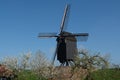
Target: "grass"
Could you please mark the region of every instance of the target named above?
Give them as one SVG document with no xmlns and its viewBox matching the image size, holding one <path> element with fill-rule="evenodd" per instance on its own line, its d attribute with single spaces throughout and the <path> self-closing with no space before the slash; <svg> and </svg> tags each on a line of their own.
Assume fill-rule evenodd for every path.
<svg viewBox="0 0 120 80">
<path fill-rule="evenodd" d="M 92 78 L 92 80 L 120 80 L 120 70 L 112 69 L 102 69 L 104 70 L 99 70 L 95 71 L 91 74 Z M 23 71 L 22 71 L 18 73 L 18 79 L 16 80 L 47 80 L 47 79 L 41 76 L 38 76 L 31 71 L 27 70 Z M 86 79 L 84 80 L 88 80 L 90 79 Z"/>
<path fill-rule="evenodd" d="M 38 76 L 31 71 L 27 70 L 23 71 L 22 71 L 18 73 L 18 80 L 47 80 L 47 79 L 41 76 Z"/>
<path fill-rule="evenodd" d="M 106 69 L 102 70 L 99 70 L 92 73 L 92 76 L 93 80 L 120 80 L 120 70 L 112 69 Z"/>
</svg>

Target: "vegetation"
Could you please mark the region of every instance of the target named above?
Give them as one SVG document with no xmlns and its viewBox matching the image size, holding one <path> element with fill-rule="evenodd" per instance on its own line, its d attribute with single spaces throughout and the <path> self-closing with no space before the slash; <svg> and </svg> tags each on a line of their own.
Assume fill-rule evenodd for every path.
<svg viewBox="0 0 120 80">
<path fill-rule="evenodd" d="M 44 73 L 48 64 L 46 63 L 48 63 L 46 58 L 45 58 L 43 54 L 42 56 L 42 53 L 39 51 L 34 54 L 36 55 L 31 55 L 31 53 L 29 52 L 25 54 L 26 53 L 22 54 L 19 58 L 15 57 L 17 58 L 13 57 L 6 57 L 1 61 L 0 66 L 1 64 L 0 69 L 0 78 L 4 77 L 8 78 L 10 76 L 6 75 L 5 75 L 9 68 L 9 71 L 13 71 L 10 73 L 14 73 L 12 74 L 16 76 L 15 77 L 14 79 L 12 77 L 12 80 L 42 80 L 46 80 L 46 78 L 45 78 L 47 73 L 46 71 L 46 74 Z M 3 67 L 4 66 L 6 67 Z"/>
<path fill-rule="evenodd" d="M 25 70 L 18 73 L 19 77 L 18 75 L 18 80 L 48 80 L 46 78 L 42 76 L 38 76 L 33 72 L 29 70 Z"/>
<path fill-rule="evenodd" d="M 80 49 L 79 52 L 79 56 L 77 56 L 75 62 L 75 66 L 73 68 L 73 72 L 74 70 L 74 69 L 78 68 L 79 70 L 79 68 L 86 69 L 87 70 L 87 74 L 85 79 L 88 80 L 94 80 L 92 75 L 92 71 L 93 72 L 99 69 L 107 69 L 109 67 L 109 63 L 107 58 L 108 56 L 103 57 L 99 55 L 101 54 L 99 53 L 93 55 L 89 54 L 91 53 L 85 49 Z"/>
<path fill-rule="evenodd" d="M 102 56 L 98 53 L 93 55 L 89 54 L 91 53 L 85 49 L 81 49 L 80 51 L 79 49 L 79 56 L 77 56 L 75 60 L 75 64 L 70 67 L 66 68 L 62 68 L 62 73 L 61 71 L 57 71 L 57 68 L 53 66 L 51 66 L 49 62 L 43 54 L 39 51 L 37 52 L 33 55 L 29 52 L 25 54 L 22 54 L 21 57 L 18 58 L 14 57 L 7 57 L 0 61 L 1 66 L 0 67 L 0 76 L 1 78 L 4 74 L 5 76 L 5 72 L 10 72 L 11 70 L 11 74 L 15 76 L 14 79 L 11 80 L 50 80 L 48 79 L 53 80 L 52 78 L 56 77 L 58 80 L 58 78 L 62 80 L 63 79 L 59 77 L 62 76 L 66 69 L 69 79 L 80 80 L 120 80 L 120 66 L 118 65 L 114 65 L 110 68 L 109 69 L 109 64 L 110 64 L 108 60 L 109 56 L 108 55 Z M 58 69 L 60 70 L 59 67 Z M 8 77 L 7 74 L 6 76 Z"/>
<path fill-rule="evenodd" d="M 97 71 L 96 71 L 92 73 L 93 80 L 120 80 L 120 70 L 112 69 L 102 69 Z"/>
</svg>

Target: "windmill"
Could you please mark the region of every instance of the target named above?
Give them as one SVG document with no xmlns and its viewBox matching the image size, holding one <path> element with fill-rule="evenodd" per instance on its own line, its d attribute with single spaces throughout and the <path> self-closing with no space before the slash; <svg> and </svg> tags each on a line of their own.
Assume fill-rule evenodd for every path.
<svg viewBox="0 0 120 80">
<path fill-rule="evenodd" d="M 88 36 L 88 33 L 75 33 L 67 32 L 63 29 L 65 29 L 66 19 L 68 16 L 69 11 L 70 7 L 70 5 L 66 5 L 64 12 L 63 18 L 62 21 L 60 28 L 60 30 L 58 34 L 56 33 L 39 33 L 38 37 L 42 38 L 46 37 L 44 38 L 51 38 L 55 37 L 57 42 L 57 43 L 54 55 L 52 60 L 52 64 L 54 64 L 54 62 L 57 55 L 57 59 L 62 65 L 66 64 L 68 67 L 69 63 L 70 62 L 74 62 L 75 56 L 79 55 L 78 54 L 77 49 L 77 38 L 80 37 L 82 38 L 78 38 L 82 40 L 82 41 L 86 41 Z"/>
</svg>

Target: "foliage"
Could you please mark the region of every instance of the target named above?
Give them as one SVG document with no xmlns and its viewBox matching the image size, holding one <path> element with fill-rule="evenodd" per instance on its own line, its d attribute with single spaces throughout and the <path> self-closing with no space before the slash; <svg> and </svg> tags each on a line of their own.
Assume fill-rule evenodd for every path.
<svg viewBox="0 0 120 80">
<path fill-rule="evenodd" d="M 93 71 L 100 69 L 105 69 L 109 67 L 109 63 L 107 58 L 106 60 L 106 57 L 103 57 L 99 55 L 101 53 L 99 53 L 92 55 L 91 56 L 90 52 L 85 49 L 80 49 L 78 53 L 80 54 L 77 56 L 76 55 L 75 62 L 75 66 L 73 66 L 73 71 L 72 69 L 73 73 L 76 68 L 79 68 L 77 69 L 82 68 L 87 70 L 86 80 L 93 80 L 93 79 L 91 75 Z"/>
<path fill-rule="evenodd" d="M 8 68 L 13 69 L 17 69 L 18 67 L 18 59 L 15 57 L 5 57 L 2 62 L 2 64 L 6 65 Z"/>
<path fill-rule="evenodd" d="M 30 61 L 31 70 L 36 74 L 39 76 L 43 76 L 46 77 L 50 75 L 49 72 L 50 72 L 49 69 L 50 64 L 46 58 L 42 53 L 43 52 L 39 51 L 38 52 L 37 51 L 35 55 L 31 57 L 31 63 Z"/>
<path fill-rule="evenodd" d="M 31 53 L 29 52 L 22 54 L 19 58 L 15 57 L 6 57 L 1 61 L 1 65 L 2 64 L 4 65 L 15 72 L 13 73 L 18 76 L 18 80 L 45 80 L 46 74 L 50 74 L 48 73 L 49 69 L 47 68 L 49 64 L 47 60 L 42 53 L 43 52 L 37 51 L 35 55 L 31 55 Z"/>
<path fill-rule="evenodd" d="M 79 66 L 86 69 L 99 69 L 108 68 L 109 67 L 109 63 L 107 59 L 105 58 L 107 57 L 104 57 L 100 56 L 100 53 L 97 53 L 93 55 L 89 54 L 91 53 L 85 49 L 80 49 L 78 53 L 79 53 L 79 57 L 78 55 L 75 60 L 75 65 L 78 66 Z"/>
<path fill-rule="evenodd" d="M 92 73 L 93 80 L 120 80 L 120 70 L 112 69 L 102 69 L 97 71 L 96 71 Z"/>
<path fill-rule="evenodd" d="M 70 68 L 69 70 L 69 68 L 62 70 L 63 68 L 60 70 L 63 71 L 70 70 L 70 77 L 71 79 L 76 78 L 76 80 L 78 79 L 93 80 L 120 80 L 120 65 L 113 65 L 113 67 L 112 69 L 108 69 L 109 65 L 108 58 L 108 56 L 101 56 L 100 53 L 97 53 L 93 55 L 89 54 L 91 53 L 85 49 L 81 49 L 80 51 L 79 49 L 79 56 L 76 56 L 75 61 L 75 65 L 72 65 L 72 69 Z M 17 75 L 17 79 L 13 79 L 16 80 L 47 80 L 47 78 L 52 78 L 49 76 L 56 76 L 56 73 L 60 73 L 57 70 L 55 71 L 56 67 L 54 69 L 54 66 L 50 66 L 50 64 L 49 62 L 42 52 L 38 51 L 33 55 L 29 52 L 25 54 L 23 54 L 20 58 L 14 57 L 5 57 L 1 63 L 3 65 L 4 65 L 13 71 L 14 71 L 14 74 Z M 3 70 L 2 67 L 1 70 Z M 57 76 L 60 77 L 60 75 Z M 63 72 L 61 75 L 62 76 Z M 55 72 L 55 75 L 54 73 Z"/>
<path fill-rule="evenodd" d="M 29 69 L 30 65 L 31 52 L 29 52 L 27 53 L 25 55 L 25 53 L 21 55 L 19 62 L 19 68 L 25 70 L 25 69 Z"/>
</svg>

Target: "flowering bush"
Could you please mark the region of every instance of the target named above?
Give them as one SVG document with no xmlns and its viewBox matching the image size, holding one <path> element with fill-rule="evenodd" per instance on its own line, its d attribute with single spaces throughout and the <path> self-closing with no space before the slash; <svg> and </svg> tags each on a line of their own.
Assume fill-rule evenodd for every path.
<svg viewBox="0 0 120 80">
<path fill-rule="evenodd" d="M 10 77 L 14 76 L 13 72 L 14 71 L 8 68 L 4 65 L 1 65 L 0 63 L 0 78 L 5 77 Z"/>
</svg>

